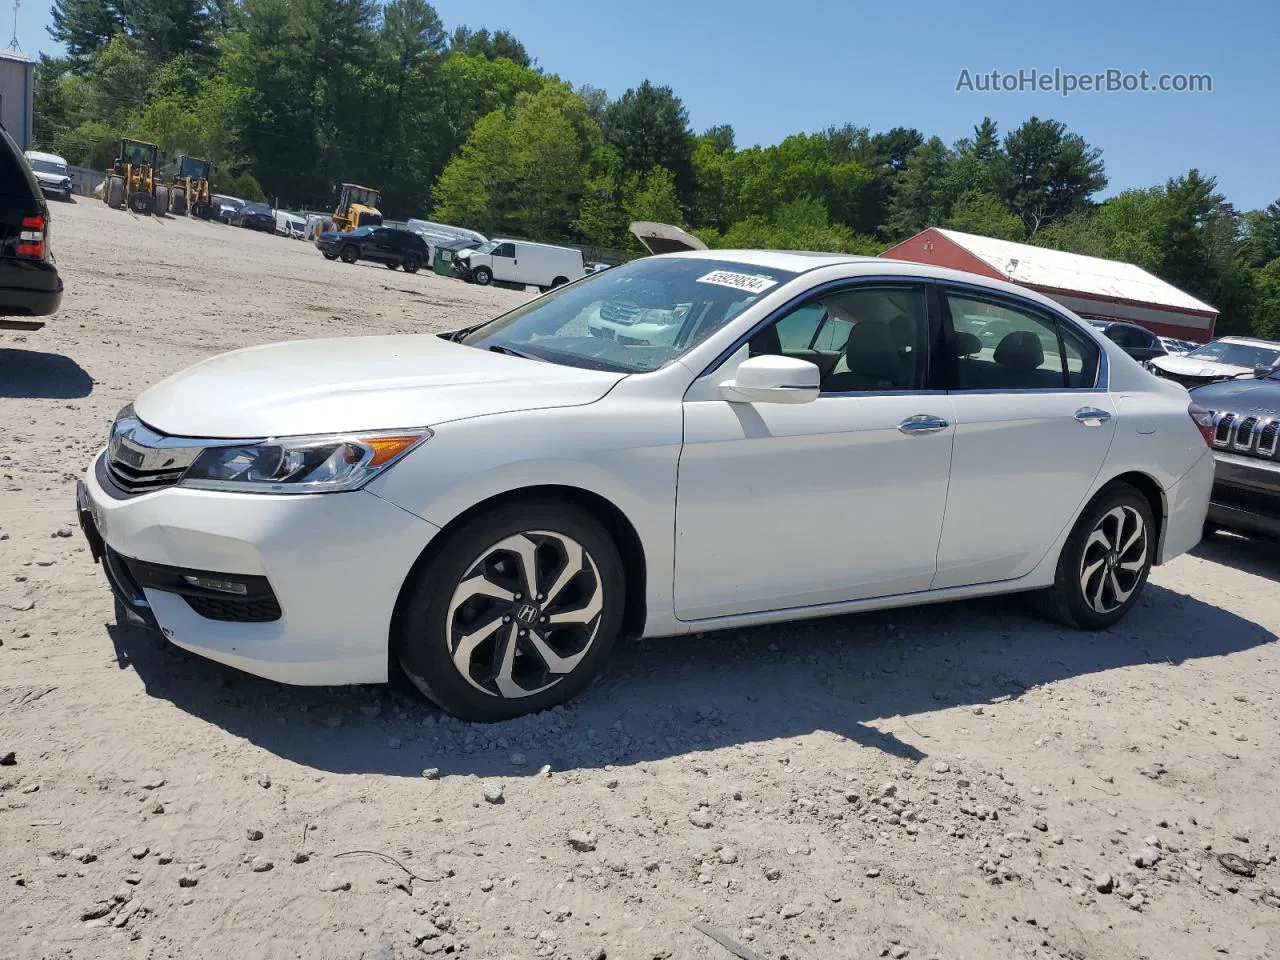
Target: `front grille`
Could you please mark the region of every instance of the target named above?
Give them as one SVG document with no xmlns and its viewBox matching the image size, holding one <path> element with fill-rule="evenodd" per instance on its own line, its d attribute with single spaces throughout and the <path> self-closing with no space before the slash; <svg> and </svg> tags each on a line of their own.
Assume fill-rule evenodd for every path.
<svg viewBox="0 0 1280 960">
<path fill-rule="evenodd" d="M 1278 448 L 1277 435 L 1280 430 L 1280 416 L 1241 415 L 1230 412 L 1215 412 L 1213 416 L 1213 444 L 1214 448 L 1237 454 L 1255 456 L 1268 459 L 1277 459 Z"/>
<path fill-rule="evenodd" d="M 605 301 L 601 306 L 599 312 L 601 319 L 614 323 L 625 324 L 630 324 L 634 323 L 641 309 L 638 305 L 622 301 Z"/>
<path fill-rule="evenodd" d="M 137 495 L 161 490 L 176 484 L 202 451 L 202 447 L 195 445 L 198 441 L 183 441 L 155 431 L 134 417 L 127 417 L 115 422 L 108 444 L 106 466 L 109 479 L 123 494 Z"/>
<path fill-rule="evenodd" d="M 208 619 L 227 622 L 272 622 L 280 619 L 282 614 L 280 606 L 275 599 L 243 600 L 210 596 L 185 595 L 184 599 L 196 614 Z"/>
</svg>

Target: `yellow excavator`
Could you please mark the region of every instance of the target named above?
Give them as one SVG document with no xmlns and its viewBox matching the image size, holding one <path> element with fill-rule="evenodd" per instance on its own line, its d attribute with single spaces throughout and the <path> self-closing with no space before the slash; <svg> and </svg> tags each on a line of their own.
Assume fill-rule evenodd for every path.
<svg viewBox="0 0 1280 960">
<path fill-rule="evenodd" d="M 158 179 L 161 183 L 157 188 L 157 210 L 179 216 L 190 215 L 204 219 L 209 219 L 212 209 L 210 202 L 210 183 L 211 161 L 180 155 L 171 159 L 160 168 Z"/>
<path fill-rule="evenodd" d="M 126 207 L 138 214 L 151 214 L 155 208 L 155 183 L 157 152 L 157 145 L 123 138 L 119 155 L 106 175 L 102 190 L 103 199 L 110 208 L 117 209 Z"/>
<path fill-rule="evenodd" d="M 362 226 L 377 226 L 382 224 L 383 218 L 378 206 L 380 199 L 380 190 L 351 183 L 343 183 L 338 204 L 332 218 L 335 229 L 341 232 L 347 232 Z"/>
</svg>

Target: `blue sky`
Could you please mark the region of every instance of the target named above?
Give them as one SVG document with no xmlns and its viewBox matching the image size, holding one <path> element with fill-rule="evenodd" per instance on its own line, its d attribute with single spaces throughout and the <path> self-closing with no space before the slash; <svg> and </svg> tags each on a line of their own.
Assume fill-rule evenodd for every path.
<svg viewBox="0 0 1280 960">
<path fill-rule="evenodd" d="M 504 28 L 518 36 L 544 69 L 576 84 L 591 83 L 615 96 L 644 79 L 671 86 L 684 101 L 696 131 L 722 122 L 734 126 L 739 146 L 777 141 L 789 134 L 849 122 L 879 130 L 903 124 L 953 142 L 987 114 L 1006 132 L 1031 115 L 1059 119 L 1104 151 L 1111 192 L 1163 182 L 1194 167 L 1215 176 L 1228 199 L 1242 209 L 1258 208 L 1280 197 L 1280 77 L 1277 72 L 1280 4 L 1277 0 L 1220 0 L 1212 5 L 1181 0 L 1076 0 L 1069 4 L 1016 4 L 991 0 L 917 0 L 905 3 L 852 0 L 597 0 L 433 0 L 447 26 Z M 1210 74 L 1212 93 L 1146 93 L 956 92 L 960 71 L 1013 73 L 1034 68 L 1083 74 L 1115 69 L 1128 73 Z M 42 0 L 23 0 L 18 33 L 26 48 L 55 52 L 47 35 L 48 7 Z M 4 16 L 4 40 L 12 23 Z"/>
</svg>

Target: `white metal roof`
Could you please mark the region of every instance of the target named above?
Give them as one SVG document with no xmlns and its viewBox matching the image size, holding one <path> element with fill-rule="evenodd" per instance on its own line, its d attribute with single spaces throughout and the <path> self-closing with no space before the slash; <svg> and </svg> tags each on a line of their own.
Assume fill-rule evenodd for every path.
<svg viewBox="0 0 1280 960">
<path fill-rule="evenodd" d="M 937 232 L 966 250 L 1015 283 L 1163 306 L 1168 308 L 1216 313 L 1216 309 L 1132 264 L 991 238 L 936 227 Z"/>
</svg>

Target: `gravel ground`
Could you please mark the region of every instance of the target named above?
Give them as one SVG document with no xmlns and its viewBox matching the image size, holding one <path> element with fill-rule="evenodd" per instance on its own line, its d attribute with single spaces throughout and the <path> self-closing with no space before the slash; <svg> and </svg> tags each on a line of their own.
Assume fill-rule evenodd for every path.
<svg viewBox="0 0 1280 960">
<path fill-rule="evenodd" d="M 1221 535 L 1154 574 L 1141 605 L 1115 630 L 1090 636 L 1046 625 L 1015 600 L 974 602 L 631 645 L 618 652 L 602 679 L 571 707 L 493 727 L 455 723 L 399 687 L 288 689 L 191 657 L 144 632 L 116 625 L 106 585 L 74 528 L 73 481 L 100 444 L 113 413 L 146 385 L 216 351 L 283 338 L 442 329 L 496 313 L 524 296 L 439 278 L 324 262 L 310 245 L 206 223 L 136 218 L 85 199 L 54 209 L 53 241 L 68 288 L 63 311 L 40 333 L 0 336 L 0 957 L 30 958 L 566 958 L 732 958 L 700 925 L 765 959 L 1280 956 L 1280 851 L 1277 717 L 1280 547 Z"/>
</svg>

